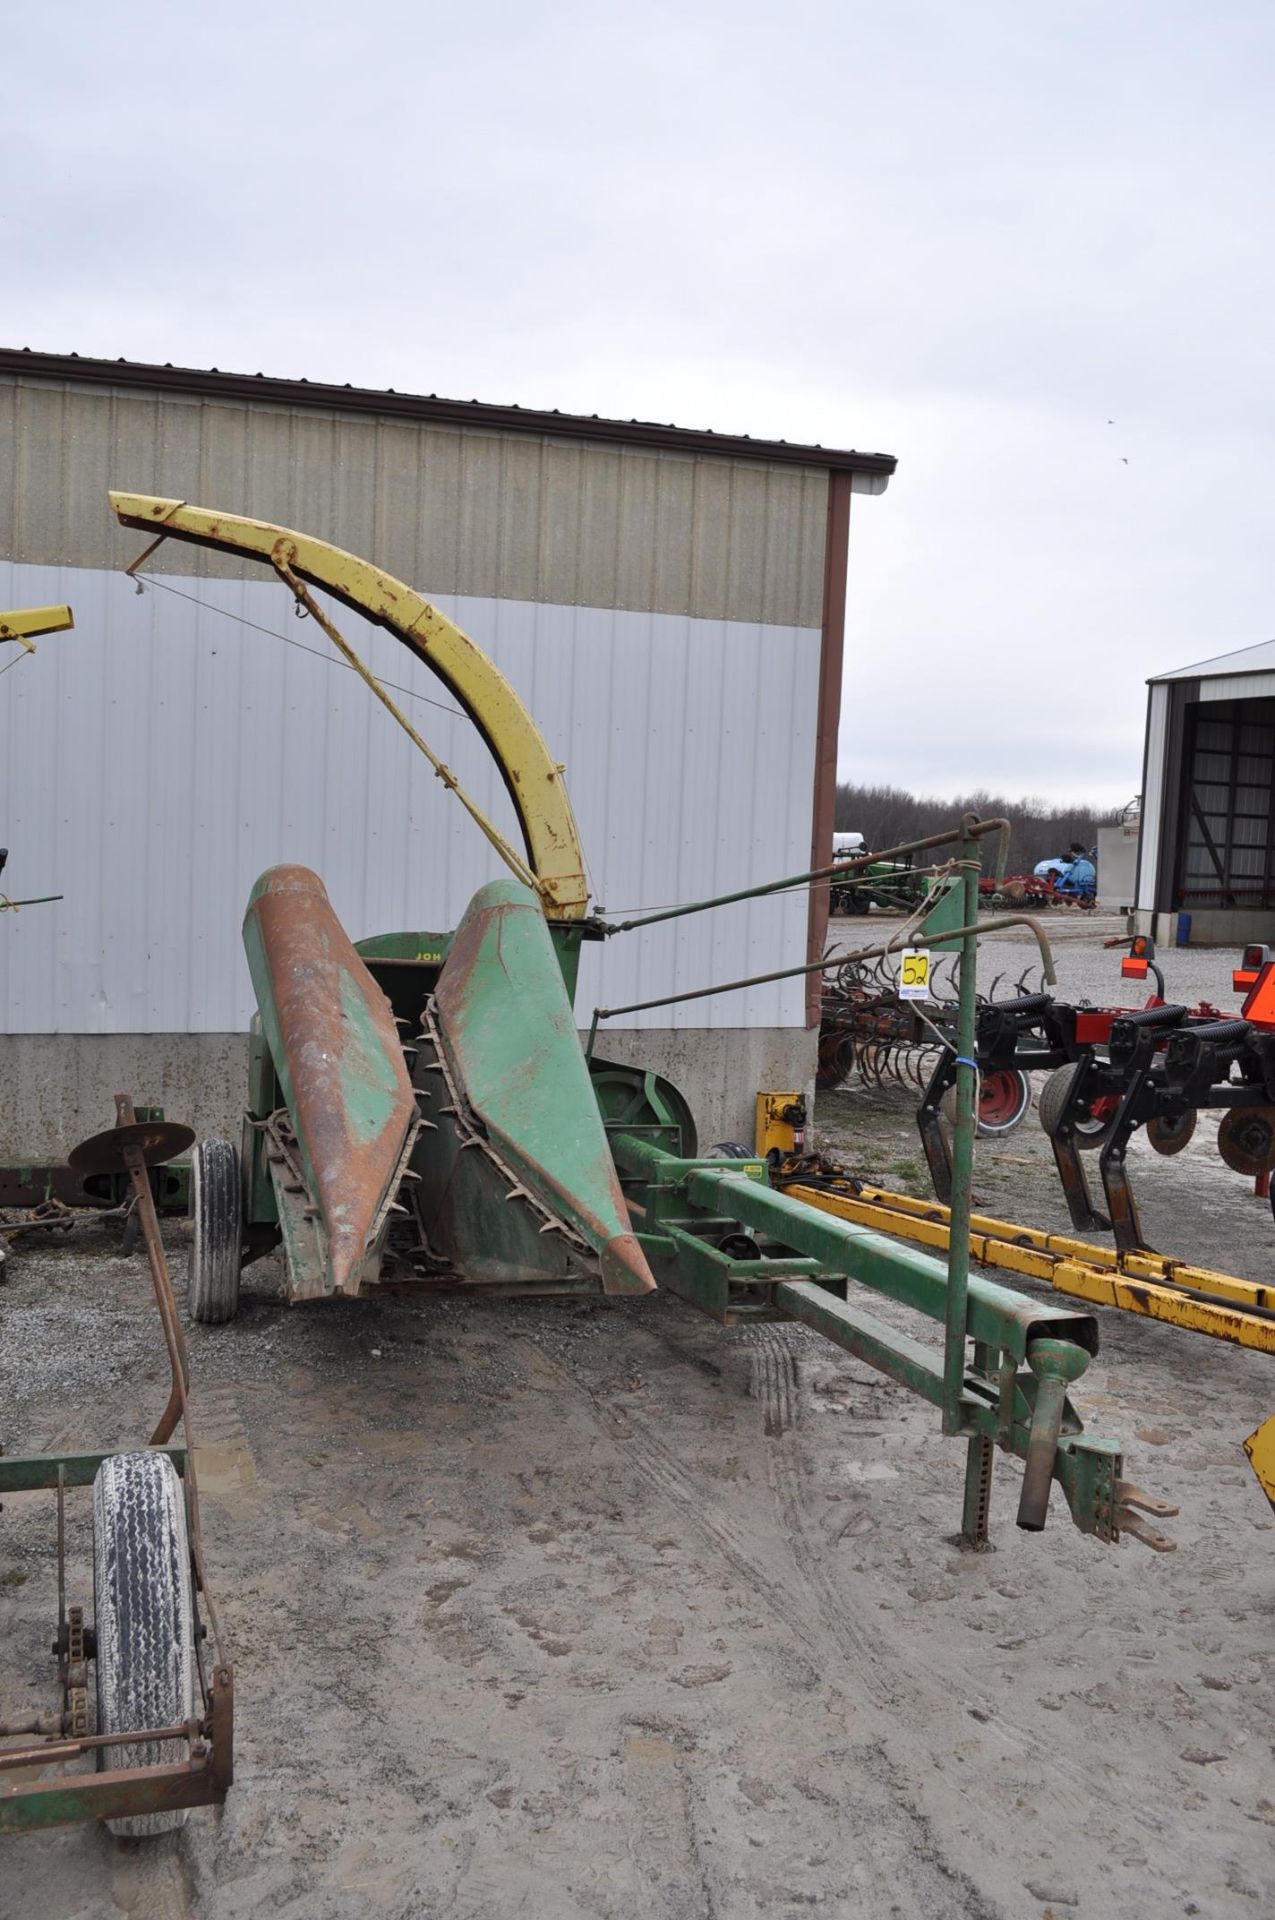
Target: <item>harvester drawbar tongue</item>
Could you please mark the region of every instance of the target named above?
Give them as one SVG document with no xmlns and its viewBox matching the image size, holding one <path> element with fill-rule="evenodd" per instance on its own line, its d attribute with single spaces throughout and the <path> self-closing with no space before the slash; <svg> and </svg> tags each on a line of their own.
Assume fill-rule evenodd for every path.
<svg viewBox="0 0 1275 1920">
<path fill-rule="evenodd" d="M 680 1159 L 641 1139 L 618 1132 L 611 1143 L 645 1225 L 641 1240 L 661 1283 L 728 1326 L 759 1318 L 798 1320 L 939 1407 L 944 1403 L 943 1354 L 881 1320 L 860 1302 L 867 1287 L 942 1323 L 948 1274 L 939 1261 L 828 1217 L 770 1187 L 764 1161 Z M 1119 1444 L 1085 1437 L 1066 1392 L 1098 1349 L 1095 1317 L 1037 1302 L 976 1275 L 969 1277 L 968 1326 L 975 1346 L 962 1383 L 960 1431 L 971 1441 L 962 1535 L 972 1545 L 986 1540 L 994 1444 L 1027 1462 L 1017 1524 L 1030 1532 L 1044 1527 L 1051 1480 L 1058 1479 L 1079 1530 L 1113 1542 L 1123 1529 L 1162 1551 L 1173 1544 L 1131 1510 L 1163 1516 L 1177 1510 L 1124 1482 Z"/>
</svg>

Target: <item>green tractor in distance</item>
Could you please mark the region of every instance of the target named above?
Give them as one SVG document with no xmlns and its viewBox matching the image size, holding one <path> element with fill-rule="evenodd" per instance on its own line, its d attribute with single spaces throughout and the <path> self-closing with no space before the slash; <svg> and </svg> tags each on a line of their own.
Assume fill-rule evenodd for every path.
<svg viewBox="0 0 1275 1920">
<path fill-rule="evenodd" d="M 911 856 L 899 859 L 883 860 L 848 869 L 845 879 L 833 878 L 830 884 L 830 912 L 834 915 L 865 916 L 875 906 L 892 913 L 907 913 L 919 902 L 924 890 L 923 878 L 916 872 Z M 868 852 L 861 831 L 834 832 L 832 862 L 862 859 Z"/>
</svg>

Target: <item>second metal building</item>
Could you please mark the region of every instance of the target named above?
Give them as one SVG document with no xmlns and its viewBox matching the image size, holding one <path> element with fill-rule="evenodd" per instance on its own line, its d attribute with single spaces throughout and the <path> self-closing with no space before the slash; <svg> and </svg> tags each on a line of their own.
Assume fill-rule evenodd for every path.
<svg viewBox="0 0 1275 1920">
<path fill-rule="evenodd" d="M 1269 641 L 1155 677 L 1149 684 L 1137 895 L 1138 927 L 1166 943 L 1221 944 L 1275 941 L 1275 641 Z"/>
</svg>

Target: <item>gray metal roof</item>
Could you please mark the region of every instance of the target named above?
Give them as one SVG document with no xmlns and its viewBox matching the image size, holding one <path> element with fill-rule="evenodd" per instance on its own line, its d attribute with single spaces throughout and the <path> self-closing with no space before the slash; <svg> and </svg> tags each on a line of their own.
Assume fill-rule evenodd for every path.
<svg viewBox="0 0 1275 1920">
<path fill-rule="evenodd" d="M 1182 679 L 1209 678 L 1269 672 L 1275 668 L 1275 638 L 1152 677 L 1147 684 L 1156 684 Z"/>
<path fill-rule="evenodd" d="M 394 416 L 451 424 L 633 445 L 850 473 L 870 480 L 862 491 L 883 491 L 898 462 L 892 455 L 769 440 L 634 420 L 627 422 L 513 405 L 499 405 L 320 382 L 152 364 L 0 347 L 0 374 L 146 388 L 233 399 Z"/>
</svg>

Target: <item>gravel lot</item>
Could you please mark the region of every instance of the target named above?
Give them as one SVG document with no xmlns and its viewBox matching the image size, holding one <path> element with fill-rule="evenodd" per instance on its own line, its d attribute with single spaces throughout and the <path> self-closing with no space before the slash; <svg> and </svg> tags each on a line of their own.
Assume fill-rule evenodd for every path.
<svg viewBox="0 0 1275 1920">
<path fill-rule="evenodd" d="M 963 1450 L 940 1437 L 933 1411 L 798 1327 L 724 1332 L 676 1301 L 556 1304 L 396 1299 L 286 1310 L 262 1266 L 238 1323 L 192 1334 L 208 1554 L 237 1664 L 238 1778 L 226 1807 L 157 1842 L 122 1843 L 89 1829 L 7 1841 L 0 1873 L 2 1919 L 487 1920 L 494 1914 L 736 1920 L 807 1913 L 916 1920 L 1264 1915 L 1275 1911 L 1275 1520 L 1243 1460 L 1239 1440 L 1275 1407 L 1272 1361 L 1112 1312 L 1100 1316 L 1102 1350 L 1076 1392 L 1087 1426 L 1124 1440 L 1130 1477 L 1181 1503 L 1176 1554 L 1104 1548 L 1075 1534 L 1059 1501 L 1043 1536 L 1014 1529 L 1018 1468 L 999 1463 L 990 1556 L 956 1551 Z M 89 1231 L 60 1247 L 18 1251 L 0 1295 L 0 1439 L 9 1451 L 136 1441 L 163 1405 L 166 1375 L 144 1267 Z M 1134 1174 L 1159 1245 L 1258 1277 L 1271 1270 L 1271 1214 L 1215 1159 L 1205 1126 L 1176 1162 L 1137 1153 Z M 0 1517 L 0 1699 L 9 1710 L 49 1696 L 52 1506 L 22 1495 Z M 820 1139 L 866 1173 L 920 1191 L 920 1159 L 907 1096 L 853 1088 L 820 1100 Z M 985 1208 L 1064 1226 L 1046 1142 L 1032 1119 L 978 1162 L 978 1198 Z M 1061 992 L 1135 1001 L 1093 922 L 1057 924 Z M 1168 955 L 1170 991 L 1229 1005 L 1229 953 Z M 73 1500 L 72 1597 L 90 1598 L 84 1495 Z M 988 949 L 985 979 L 1028 958 L 1017 938 Z"/>
<path fill-rule="evenodd" d="M 1122 979 L 1120 972 L 1121 950 L 1103 948 L 1103 941 L 1125 935 L 1124 916 L 1055 909 L 1038 916 L 1054 955 L 1059 984 L 1051 990 L 1061 999 L 1107 1005 L 1142 1005 L 1151 989 L 1140 982 Z M 1231 975 L 1239 956 L 1233 949 L 1206 948 L 1164 949 L 1158 956 L 1168 999 L 1193 1005 L 1205 997 L 1228 1014 L 1239 1011 L 1240 998 L 1232 992 Z M 981 991 L 1009 994 L 1025 970 L 1030 991 L 1041 984 L 1037 943 L 1028 929 L 1017 928 L 979 942 L 979 981 Z M 874 944 L 889 939 L 903 922 L 875 912 L 865 919 L 836 918 L 831 937 L 837 946 Z"/>
</svg>

